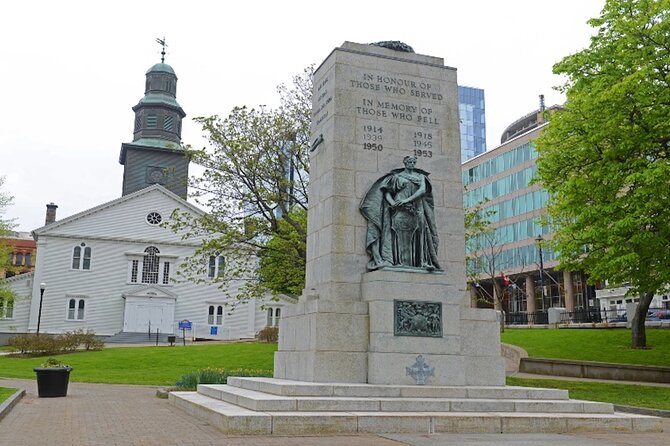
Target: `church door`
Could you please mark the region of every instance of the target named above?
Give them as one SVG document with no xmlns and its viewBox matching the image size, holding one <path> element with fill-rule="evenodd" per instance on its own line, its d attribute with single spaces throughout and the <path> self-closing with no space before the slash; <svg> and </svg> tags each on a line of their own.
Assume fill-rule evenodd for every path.
<svg viewBox="0 0 670 446">
<path fill-rule="evenodd" d="M 146 299 L 134 299 L 130 302 L 126 302 L 124 321 L 124 332 L 156 333 L 157 329 L 160 333 L 173 333 L 174 329 L 173 325 L 174 313 L 174 302 L 159 301 Z"/>
</svg>

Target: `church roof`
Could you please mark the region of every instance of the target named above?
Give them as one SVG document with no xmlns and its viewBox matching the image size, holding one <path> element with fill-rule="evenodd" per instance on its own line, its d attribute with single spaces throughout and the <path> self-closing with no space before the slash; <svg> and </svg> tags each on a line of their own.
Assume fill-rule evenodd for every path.
<svg viewBox="0 0 670 446">
<path fill-rule="evenodd" d="M 40 235 L 45 234 L 52 230 L 68 223 L 76 221 L 112 207 L 118 206 L 120 204 L 140 197 L 155 191 L 162 193 L 174 200 L 178 206 L 187 209 L 199 216 L 205 215 L 204 211 L 193 205 L 159 184 L 154 184 L 138 191 L 129 194 L 122 197 L 99 205 L 41 227 L 31 231 L 36 241 Z"/>
<path fill-rule="evenodd" d="M 145 73 L 148 74 L 152 72 L 166 72 L 176 76 L 176 74 L 171 66 L 167 64 L 163 63 L 158 63 L 154 65 Z"/>
<path fill-rule="evenodd" d="M 185 114 L 176 100 L 176 98 L 165 93 L 146 93 L 144 97 L 140 99 L 139 104 L 148 104 L 153 105 L 162 104 L 177 108 L 178 108 L 181 114 L 185 116 Z"/>
</svg>

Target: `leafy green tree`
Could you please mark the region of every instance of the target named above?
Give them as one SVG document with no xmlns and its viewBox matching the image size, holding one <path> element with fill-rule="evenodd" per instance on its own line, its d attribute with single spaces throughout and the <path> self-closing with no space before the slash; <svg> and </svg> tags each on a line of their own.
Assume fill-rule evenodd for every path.
<svg viewBox="0 0 670 446">
<path fill-rule="evenodd" d="M 298 232 L 288 221 L 283 219 L 278 222 L 278 230 L 265 245 L 265 249 L 261 251 L 258 272 L 260 283 L 274 292 L 292 296 L 299 295 L 304 287 L 305 279 L 305 257 L 306 241 L 305 236 L 307 224 L 307 212 L 301 208 L 296 208 L 290 212 L 292 221 L 298 222 L 302 230 Z"/>
<path fill-rule="evenodd" d="M 4 215 L 8 206 L 12 205 L 13 197 L 1 191 L 6 178 L 3 175 L 0 179 L 0 273 L 11 269 L 11 265 L 9 261 L 9 255 L 11 251 L 10 247 L 5 243 L 3 243 L 3 238 L 8 236 L 14 225 L 11 220 L 3 218 Z M 14 293 L 9 288 L 6 284 L 4 279 L 0 275 L 0 307 L 2 307 L 8 302 L 12 302 L 15 297 Z"/>
<path fill-rule="evenodd" d="M 653 294 L 667 292 L 670 281 L 670 0 L 607 0 L 599 18 L 591 19 L 588 23 L 597 30 L 588 48 L 565 58 L 554 66 L 554 73 L 564 76 L 567 81 L 558 89 L 566 94 L 565 109 L 550 115 L 550 124 L 537 141 L 539 179 L 550 193 L 549 212 L 555 232 L 554 241 L 563 267 L 586 270 L 592 279 L 631 284 L 631 292 L 641 296 L 632 324 L 632 347 L 646 347 L 644 322 Z"/>
<path fill-rule="evenodd" d="M 207 238 L 199 249 L 185 264 L 179 273 L 195 282 L 203 281 L 208 257 L 222 253 L 228 258 L 225 272 L 214 279 L 226 291 L 231 280 L 246 279 L 242 288 L 236 290 L 236 297 L 242 301 L 263 295 L 268 289 L 278 292 L 294 292 L 297 288 L 296 276 L 304 274 L 306 251 L 306 231 L 305 218 L 307 203 L 313 67 L 309 67 L 294 77 L 292 87 L 279 86 L 280 106 L 274 109 L 263 106 L 257 108 L 235 107 L 225 120 L 217 116 L 196 118 L 209 140 L 210 147 L 199 150 L 186 149 L 193 162 L 203 167 L 204 171 L 201 175 L 190 179 L 189 186 L 199 204 L 203 204 L 209 213 L 201 218 L 192 218 L 186 213 L 175 211 L 170 226 L 176 230 L 185 230 L 187 238 L 195 234 L 205 234 Z M 280 281 L 277 274 L 282 267 L 289 282 Z M 281 256 L 276 250 L 289 247 Z M 260 258 L 261 274 L 258 274 L 258 258 Z"/>
</svg>

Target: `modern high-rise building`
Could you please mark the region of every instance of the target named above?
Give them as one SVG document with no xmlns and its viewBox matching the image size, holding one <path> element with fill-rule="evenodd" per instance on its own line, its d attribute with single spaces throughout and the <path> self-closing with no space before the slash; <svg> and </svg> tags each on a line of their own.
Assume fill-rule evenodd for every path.
<svg viewBox="0 0 670 446">
<path fill-rule="evenodd" d="M 462 86 L 458 86 L 459 104 L 460 129 L 461 145 L 461 162 L 464 162 L 486 151 L 486 133 L 485 110 L 484 89 Z"/>
<path fill-rule="evenodd" d="M 501 299 L 503 311 L 510 317 L 519 317 L 521 321 L 546 322 L 546 309 L 553 307 L 562 307 L 571 312 L 596 306 L 594 290 L 586 285 L 585 277 L 581 272 L 555 271 L 555 254 L 545 242 L 551 238 L 550 229 L 541 223 L 541 219 L 546 213 L 547 191 L 532 182 L 537 170 L 534 141 L 546 125 L 541 108 L 519 119 L 506 128 L 501 138 L 501 145 L 462 163 L 463 183 L 465 187 L 464 204 L 466 210 L 481 206 L 493 232 L 468 242 L 469 255 L 481 259 L 473 264 L 480 269 L 472 290 L 473 294 L 482 293 L 490 299 L 496 291 L 492 285 L 493 279 L 504 282 Z"/>
</svg>

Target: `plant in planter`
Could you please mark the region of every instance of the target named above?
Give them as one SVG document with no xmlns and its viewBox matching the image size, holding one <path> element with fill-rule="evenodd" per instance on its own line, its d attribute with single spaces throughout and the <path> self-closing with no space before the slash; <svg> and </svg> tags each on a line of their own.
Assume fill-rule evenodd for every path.
<svg viewBox="0 0 670 446">
<path fill-rule="evenodd" d="M 49 358 L 39 367 L 33 368 L 37 375 L 38 393 L 38 397 L 66 397 L 67 391 L 69 380 L 69 375 L 72 370 L 71 367 L 58 361 L 56 358 Z"/>
</svg>

